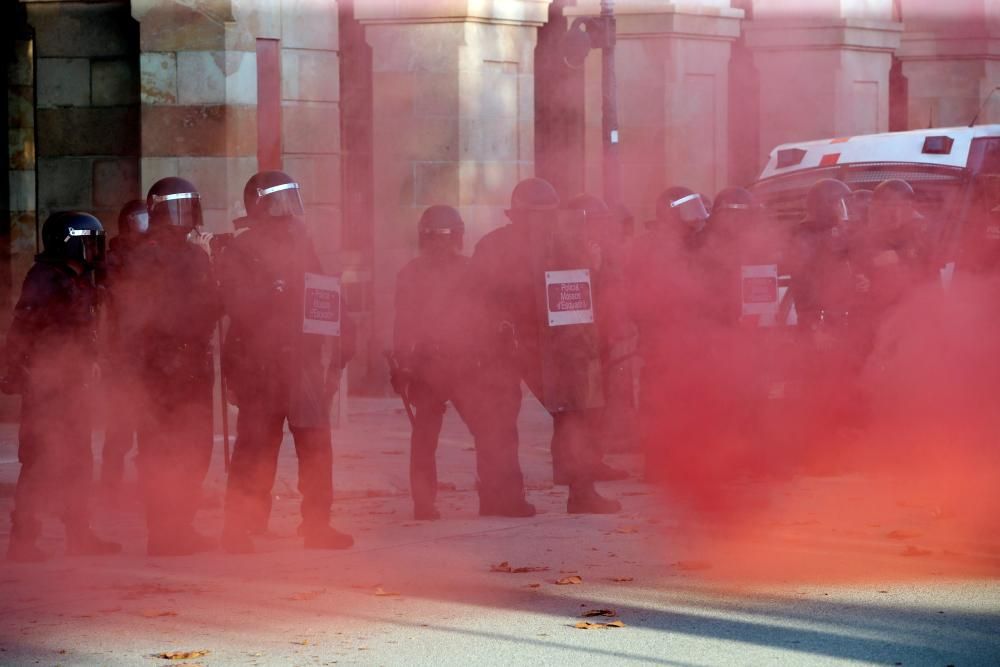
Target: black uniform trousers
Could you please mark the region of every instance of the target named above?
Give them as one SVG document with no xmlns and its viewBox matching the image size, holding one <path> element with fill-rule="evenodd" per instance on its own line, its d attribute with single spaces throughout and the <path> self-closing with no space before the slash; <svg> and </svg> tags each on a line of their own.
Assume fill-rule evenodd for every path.
<svg viewBox="0 0 1000 667">
<path fill-rule="evenodd" d="M 254 533 L 265 532 L 272 505 L 272 494 L 287 415 L 285 410 L 268 403 L 253 401 L 241 401 L 237 424 L 237 433 L 228 479 L 226 497 L 226 529 L 244 530 Z M 330 427 L 301 427 L 288 422 L 293 437 L 298 461 L 298 489 L 301 496 L 301 511 L 304 526 L 328 526 L 333 495 L 332 472 L 332 440 Z"/>
<path fill-rule="evenodd" d="M 138 429 L 138 470 L 146 511 L 150 537 L 167 539 L 174 535 L 182 536 L 190 530 L 200 502 L 201 487 L 209 469 L 214 442 L 214 434 L 211 380 L 190 383 L 185 400 L 162 400 L 154 396 L 148 399 Z"/>
<path fill-rule="evenodd" d="M 480 500 L 488 504 L 503 504 L 524 499 L 524 484 L 518 458 L 518 441 L 517 422 L 521 401 L 520 380 L 512 381 L 501 364 L 490 363 L 466 367 L 441 360 L 428 364 L 420 373 L 419 379 L 410 386 L 409 396 L 416 413 L 411 438 L 410 478 L 412 496 L 416 506 L 433 505 L 436 497 L 437 483 L 436 452 L 447 401 L 451 402 L 472 434 L 475 441 Z"/>
<path fill-rule="evenodd" d="M 93 466 L 91 443 L 91 422 L 88 409 L 80 403 L 80 392 L 71 386 L 43 386 L 30 384 L 22 397 L 18 457 L 21 467 L 15 490 L 14 510 L 12 514 L 13 532 L 30 539 L 36 537 L 40 530 L 38 515 L 52 510 L 59 514 L 69 533 L 86 530 L 89 526 L 88 498 Z"/>
</svg>

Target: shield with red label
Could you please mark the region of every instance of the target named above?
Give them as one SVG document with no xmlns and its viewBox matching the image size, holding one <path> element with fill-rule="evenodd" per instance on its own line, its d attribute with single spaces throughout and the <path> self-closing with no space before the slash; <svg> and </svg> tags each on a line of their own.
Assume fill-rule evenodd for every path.
<svg viewBox="0 0 1000 667">
<path fill-rule="evenodd" d="M 759 326 L 775 326 L 780 306 L 780 298 L 778 280 L 778 267 L 774 264 L 767 265 L 745 265 L 741 267 L 741 320 L 745 323 L 755 324 Z"/>
<path fill-rule="evenodd" d="M 541 395 L 537 397 L 549 411 L 556 412 L 595 408 L 604 406 L 600 349 L 594 296 L 601 260 L 599 248 L 589 238 L 583 211 L 566 211 L 539 212 L 537 220 L 531 222 L 532 271 L 536 277 L 536 306 L 540 323 L 538 341 L 539 362 L 541 367 Z"/>
</svg>

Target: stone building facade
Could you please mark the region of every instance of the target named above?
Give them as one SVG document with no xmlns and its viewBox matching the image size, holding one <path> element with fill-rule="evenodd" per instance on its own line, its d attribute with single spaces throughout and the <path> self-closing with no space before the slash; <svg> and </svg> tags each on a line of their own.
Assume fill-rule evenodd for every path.
<svg viewBox="0 0 1000 667">
<path fill-rule="evenodd" d="M 566 198 L 584 190 L 601 192 L 601 54 L 593 51 L 581 69 L 569 69 L 562 60 L 561 39 L 572 20 L 600 12 L 596 0 L 16 0 L 2 9 L 8 159 L 0 187 L 0 302 L 5 319 L 38 243 L 38 225 L 52 210 L 78 208 L 95 212 L 114 233 L 117 208 L 164 175 L 182 175 L 199 185 L 210 231 L 229 231 L 242 210 L 242 185 L 258 167 L 283 168 L 301 181 L 310 225 L 329 270 L 343 272 L 364 344 L 350 376 L 357 391 L 379 391 L 385 386 L 381 350 L 388 344 L 395 270 L 416 252 L 414 225 L 423 207 L 443 201 L 460 207 L 469 229 L 468 245 L 500 223 L 513 184 L 532 173 L 549 178 Z M 711 195 L 728 184 L 752 182 L 768 150 L 780 142 L 969 122 L 999 83 L 1000 8 L 985 0 L 618 0 L 617 74 L 625 204 L 641 219 L 649 215 L 657 192 L 677 182 Z M 980 122 L 1000 122 L 1000 94 L 985 105 Z"/>
</svg>

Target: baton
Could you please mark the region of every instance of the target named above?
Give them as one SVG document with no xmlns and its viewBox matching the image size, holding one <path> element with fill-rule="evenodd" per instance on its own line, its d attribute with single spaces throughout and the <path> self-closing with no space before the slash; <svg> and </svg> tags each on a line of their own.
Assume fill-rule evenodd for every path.
<svg viewBox="0 0 1000 667">
<path fill-rule="evenodd" d="M 224 461 L 224 469 L 227 474 L 229 473 L 231 456 L 230 455 L 229 424 L 226 377 L 223 364 L 224 336 L 222 320 L 220 319 L 217 324 L 217 328 L 219 340 L 219 365 L 220 371 L 221 417 L 224 441 L 223 449 Z"/>
<path fill-rule="evenodd" d="M 411 427 L 415 425 L 415 417 L 409 400 L 405 391 L 397 391 L 402 401 L 408 418 L 411 424 Z M 399 364 L 391 352 L 385 350 L 384 354 L 387 360 L 391 372 L 395 373 L 399 371 Z"/>
</svg>

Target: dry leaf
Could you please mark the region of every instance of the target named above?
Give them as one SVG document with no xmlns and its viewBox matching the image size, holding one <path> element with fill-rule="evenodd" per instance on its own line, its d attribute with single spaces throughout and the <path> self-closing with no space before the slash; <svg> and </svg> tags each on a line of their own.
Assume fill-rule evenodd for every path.
<svg viewBox="0 0 1000 667">
<path fill-rule="evenodd" d="M 621 621 L 614 621 L 607 623 L 597 623 L 585 621 L 581 621 L 576 623 L 574 627 L 577 629 L 581 629 L 590 630 L 595 629 L 618 628 L 626 627 Z"/>
<path fill-rule="evenodd" d="M 908 546 L 903 550 L 902 555 L 907 557 L 924 556 L 928 556 L 932 554 L 931 550 L 916 547 L 911 545 L 912 546 Z"/>
<path fill-rule="evenodd" d="M 318 590 L 316 591 L 311 591 L 295 593 L 293 595 L 283 598 L 287 600 L 298 601 L 307 601 L 316 599 L 326 591 L 324 590 Z"/>
<path fill-rule="evenodd" d="M 711 563 L 704 561 L 693 561 L 679 561 L 673 564 L 678 569 L 684 571 L 698 571 L 710 569 L 712 567 Z"/>
<path fill-rule="evenodd" d="M 506 561 L 494 565 L 490 565 L 490 572 L 513 573 L 517 574 L 526 573 L 541 572 L 549 570 L 549 568 L 544 566 L 529 566 L 513 567 Z"/>
<path fill-rule="evenodd" d="M 496 572 L 511 573 L 512 569 L 508 561 L 504 561 L 494 565 L 490 565 L 490 572 Z"/>
<path fill-rule="evenodd" d="M 374 594 L 376 596 L 386 597 L 399 596 L 401 593 L 390 591 L 385 591 L 381 586 L 375 587 Z"/>
<path fill-rule="evenodd" d="M 586 618 L 595 617 L 613 617 L 617 615 L 616 610 L 606 609 L 592 609 L 584 611 L 580 616 Z"/>
<path fill-rule="evenodd" d="M 615 577 L 611 578 L 611 582 L 622 583 L 630 582 L 634 581 L 634 577 Z"/>
<path fill-rule="evenodd" d="M 639 532 L 637 527 L 631 526 L 623 526 L 614 530 L 613 532 L 619 534 L 634 534 Z"/>
<path fill-rule="evenodd" d="M 902 530 L 894 530 L 888 533 L 887 534 L 887 538 L 895 540 L 905 540 L 917 538 L 921 537 L 920 533 Z"/>
<path fill-rule="evenodd" d="M 574 575 L 562 578 L 555 581 L 555 585 L 569 585 L 582 584 L 582 577 L 578 575 Z"/>
<path fill-rule="evenodd" d="M 209 655 L 210 651 L 208 650 L 195 650 L 193 651 L 173 651 L 156 654 L 157 658 L 169 660 L 188 660 Z"/>
<path fill-rule="evenodd" d="M 524 566 L 520 567 L 514 568 L 510 571 L 513 573 L 528 573 L 548 571 L 550 569 L 545 566 Z"/>
<path fill-rule="evenodd" d="M 526 587 L 535 589 L 540 588 L 541 584 L 539 583 L 534 583 L 526 585 Z"/>
<path fill-rule="evenodd" d="M 147 609 L 140 612 L 140 615 L 146 618 L 173 617 L 178 615 L 177 612 L 172 611 L 156 610 L 151 610 Z"/>
</svg>

